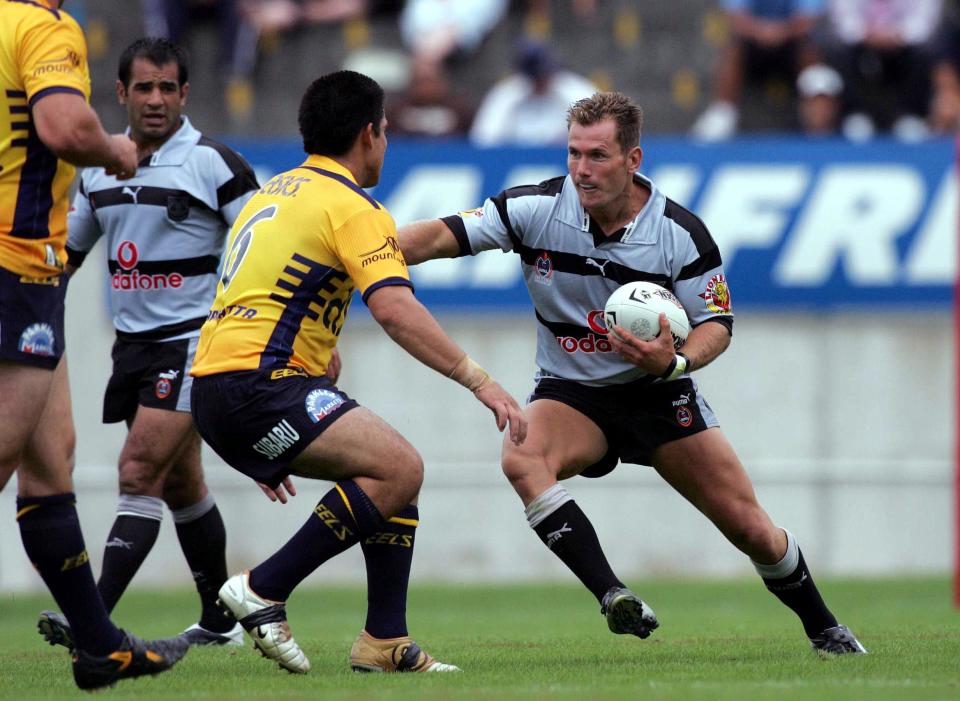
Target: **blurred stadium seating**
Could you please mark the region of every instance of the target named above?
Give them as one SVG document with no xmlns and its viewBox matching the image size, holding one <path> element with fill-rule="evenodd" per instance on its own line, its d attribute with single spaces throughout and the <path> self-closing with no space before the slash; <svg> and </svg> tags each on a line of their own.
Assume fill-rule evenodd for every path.
<svg viewBox="0 0 960 701">
<path fill-rule="evenodd" d="M 684 133 L 705 102 L 716 43 L 724 30 L 712 0 L 691 0 L 681 3 L 635 2 L 631 0 L 615 0 L 599 3 L 595 17 L 587 22 L 574 16 L 569 2 L 555 2 L 549 21 L 528 15 L 525 0 L 514 0 L 509 13 L 475 55 L 451 65 L 453 80 L 478 102 L 496 80 L 508 72 L 516 41 L 525 34 L 548 39 L 562 63 L 597 82 L 602 87 L 619 89 L 638 99 L 645 110 L 648 133 Z M 356 52 L 371 49 L 387 53 L 388 64 L 404 53 L 395 13 L 375 13 L 366 19 L 301 27 L 285 34 L 261 37 L 259 62 L 252 82 L 252 111 L 248 119 L 224 119 L 230 112 L 222 76 L 218 76 L 216 27 L 198 26 L 186 43 L 192 55 L 192 99 L 189 111 L 195 123 L 208 130 L 245 136 L 288 136 L 296 134 L 296 111 L 302 87 L 319 74 L 342 67 Z M 91 41 L 91 67 L 94 105 L 104 113 L 108 127 L 120 128 L 123 114 L 112 108 L 116 61 L 121 48 L 143 31 L 139 5 L 128 0 L 97 0 L 86 2 L 86 18 Z M 781 96 L 782 113 L 768 107 L 744 114 L 745 124 L 765 128 L 786 128 L 791 122 L 787 88 Z"/>
</svg>

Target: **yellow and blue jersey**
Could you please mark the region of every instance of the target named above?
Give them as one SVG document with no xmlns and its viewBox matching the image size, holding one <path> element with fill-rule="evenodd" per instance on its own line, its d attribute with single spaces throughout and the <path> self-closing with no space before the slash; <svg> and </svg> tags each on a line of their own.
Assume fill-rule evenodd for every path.
<svg viewBox="0 0 960 701">
<path fill-rule="evenodd" d="M 396 226 L 389 212 L 358 185 L 349 170 L 332 159 L 311 154 L 302 165 L 273 177 L 248 201 L 233 225 L 215 300 L 202 330 L 191 374 L 197 376 L 257 369 L 302 372 L 314 376 L 323 375 L 344 323 L 354 288 L 360 291 L 364 302 L 374 290 L 387 285 L 411 285 L 408 272 L 396 239 Z"/>
<path fill-rule="evenodd" d="M 53 9 L 42 3 L 23 0 L 0 0 L 0 267 L 30 278 L 45 278 L 61 272 L 65 262 L 66 218 L 69 205 L 68 192 L 75 173 L 73 166 L 57 158 L 40 140 L 31 117 L 31 106 L 39 99 L 53 92 L 71 92 L 89 100 L 90 88 L 86 44 L 81 30 L 74 19 L 61 10 Z"/>
</svg>

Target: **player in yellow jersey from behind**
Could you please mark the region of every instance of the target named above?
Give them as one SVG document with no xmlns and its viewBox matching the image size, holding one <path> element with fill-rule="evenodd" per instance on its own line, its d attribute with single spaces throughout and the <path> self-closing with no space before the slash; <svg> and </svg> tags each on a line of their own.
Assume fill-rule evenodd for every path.
<svg viewBox="0 0 960 701">
<path fill-rule="evenodd" d="M 0 488 L 17 472 L 17 519 L 25 550 L 74 631 L 73 676 L 79 687 L 89 689 L 110 685 L 123 678 L 156 673 L 169 668 L 187 652 L 187 642 L 179 639 L 146 642 L 113 626 L 93 580 L 76 511 L 72 479 L 74 436 L 64 346 L 65 249 L 68 191 L 77 166 L 101 166 L 122 179 L 131 177 L 137 169 L 136 145 L 124 135 L 108 135 L 88 103 L 90 87 L 85 40 L 77 23 L 53 0 L 35 2 L 0 0 Z"/>
<path fill-rule="evenodd" d="M 431 314 L 415 298 L 390 214 L 362 189 L 378 183 L 387 144 L 383 89 L 370 78 L 347 70 L 320 77 L 306 90 L 298 115 L 307 158 L 303 164 L 274 177 L 251 198 L 234 223 L 216 299 L 202 332 L 193 367 L 192 411 L 201 435 L 226 462 L 283 497 L 291 475 L 335 481 L 301 529 L 271 557 L 253 569 L 230 578 L 220 590 L 220 600 L 248 631 L 259 651 L 290 672 L 306 673 L 311 665 L 289 631 L 284 605 L 296 586 L 324 562 L 360 542 L 367 568 L 368 604 L 366 623 L 351 651 L 351 667 L 357 671 L 455 671 L 457 667 L 434 660 L 409 637 L 405 619 L 407 586 L 418 518 L 416 501 L 423 477 L 422 457 L 397 431 L 338 389 L 328 370 L 355 288 L 388 335 L 413 357 L 467 387 L 481 403 L 493 411 L 498 426 L 517 444 L 525 439 L 526 425 L 517 402 L 445 334 Z"/>
</svg>

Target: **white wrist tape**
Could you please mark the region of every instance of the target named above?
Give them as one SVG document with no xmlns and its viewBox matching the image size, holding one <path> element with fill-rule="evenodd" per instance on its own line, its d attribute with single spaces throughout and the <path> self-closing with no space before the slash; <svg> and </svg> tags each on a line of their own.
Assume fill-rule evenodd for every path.
<svg viewBox="0 0 960 701">
<path fill-rule="evenodd" d="M 689 363 L 688 359 L 682 354 L 678 353 L 673 360 L 663 375 L 661 376 L 664 381 L 671 381 L 676 379 L 686 373 Z"/>
</svg>

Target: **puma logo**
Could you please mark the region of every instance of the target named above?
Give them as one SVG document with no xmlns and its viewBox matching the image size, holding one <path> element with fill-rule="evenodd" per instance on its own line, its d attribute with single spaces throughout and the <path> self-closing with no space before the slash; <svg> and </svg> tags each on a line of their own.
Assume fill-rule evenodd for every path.
<svg viewBox="0 0 960 701">
<path fill-rule="evenodd" d="M 122 192 L 125 195 L 129 196 L 132 200 L 133 204 L 138 204 L 138 196 L 139 192 L 142 188 L 142 186 L 135 187 L 124 186 Z"/>
<path fill-rule="evenodd" d="M 548 533 L 546 543 L 547 547 L 551 549 L 556 542 L 561 539 L 563 533 L 569 533 L 573 531 L 573 529 L 568 527 L 568 524 L 565 522 L 562 527 L 555 531 Z"/>
<path fill-rule="evenodd" d="M 596 260 L 588 257 L 584 260 L 588 265 L 592 265 L 600 270 L 601 275 L 605 277 L 605 266 L 611 261 L 607 260 L 601 264 Z"/>
</svg>

